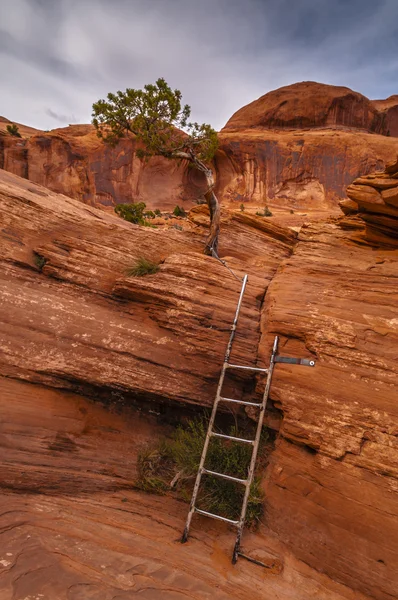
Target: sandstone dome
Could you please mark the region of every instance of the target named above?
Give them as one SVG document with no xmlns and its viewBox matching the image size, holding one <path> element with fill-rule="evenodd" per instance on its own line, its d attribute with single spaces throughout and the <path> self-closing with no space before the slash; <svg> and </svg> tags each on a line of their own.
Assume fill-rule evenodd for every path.
<svg viewBox="0 0 398 600">
<path fill-rule="evenodd" d="M 358 129 L 387 135 L 387 129 L 383 115 L 385 107 L 377 106 L 370 100 L 361 94 L 346 87 L 336 86 L 313 82 L 300 82 L 270 92 L 240 109 L 231 117 L 225 126 L 224 130 L 234 130 L 254 128 L 273 129 L 301 129 L 305 128 L 342 127 Z"/>
</svg>

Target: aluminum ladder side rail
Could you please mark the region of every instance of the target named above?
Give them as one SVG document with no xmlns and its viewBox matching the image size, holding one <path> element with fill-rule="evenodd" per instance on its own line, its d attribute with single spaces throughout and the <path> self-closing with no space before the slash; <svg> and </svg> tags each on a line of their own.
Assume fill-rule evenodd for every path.
<svg viewBox="0 0 398 600">
<path fill-rule="evenodd" d="M 247 509 L 251 486 L 253 480 L 256 462 L 262 430 L 265 412 L 269 394 L 274 366 L 277 352 L 279 338 L 276 335 L 274 342 L 269 366 L 266 384 L 264 392 L 259 416 L 258 418 L 257 427 L 247 479 L 247 483 L 243 500 L 241 512 L 237 529 L 237 535 L 232 558 L 232 563 L 236 564 L 240 550 L 241 538 L 244 526 Z"/>
<path fill-rule="evenodd" d="M 226 372 L 234 338 L 241 307 L 245 290 L 248 280 L 248 276 L 246 273 L 242 282 L 241 290 L 231 331 L 217 388 L 215 400 L 209 422 L 207 432 L 198 470 L 186 523 L 181 541 L 183 544 L 187 541 L 192 518 L 195 511 L 195 506 L 203 471 L 205 461 L 216 415 Z"/>
</svg>

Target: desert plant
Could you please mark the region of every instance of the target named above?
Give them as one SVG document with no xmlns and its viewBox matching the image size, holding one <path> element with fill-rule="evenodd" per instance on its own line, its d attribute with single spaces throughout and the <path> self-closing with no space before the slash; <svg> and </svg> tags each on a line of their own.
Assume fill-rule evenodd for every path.
<svg viewBox="0 0 398 600">
<path fill-rule="evenodd" d="M 136 485 L 141 489 L 155 493 L 163 493 L 170 488 L 170 483 L 178 480 L 177 493 L 181 498 L 189 502 L 201 455 L 207 428 L 207 422 L 200 417 L 189 421 L 185 427 L 179 426 L 170 440 L 163 440 L 155 447 L 145 449 L 140 455 L 138 461 L 138 477 Z M 231 518 L 237 518 L 240 512 L 243 498 L 244 488 L 230 481 L 205 474 L 202 480 L 197 503 L 205 510 Z M 232 475 L 239 478 L 246 479 L 251 456 L 251 447 L 239 443 L 213 438 L 210 443 L 206 462 L 207 469 Z M 260 478 L 256 475 L 251 486 L 246 522 L 253 527 L 261 518 L 263 511 L 263 497 Z M 230 429 L 230 435 L 243 436 L 242 432 L 235 426 Z M 267 437 L 265 433 L 262 437 L 261 454 Z"/>
<path fill-rule="evenodd" d="M 269 206 L 265 206 L 264 211 L 264 216 L 269 217 L 273 216 L 273 214 L 268 207 Z"/>
<path fill-rule="evenodd" d="M 142 256 L 137 258 L 133 265 L 127 268 L 125 273 L 128 276 L 138 277 L 156 273 L 159 271 L 160 267 L 158 262 L 155 262 Z"/>
<path fill-rule="evenodd" d="M 207 183 L 207 190 L 204 194 L 209 208 L 210 216 L 210 231 L 205 247 L 205 254 L 212 255 L 213 250 L 217 251 L 218 238 L 220 226 L 220 210 L 218 201 L 214 191 L 215 183 L 212 168 L 208 166 L 216 151 L 218 144 L 217 132 L 209 125 L 189 121 L 191 110 L 188 105 L 182 105 L 182 93 L 178 90 L 172 90 L 163 78 L 159 78 L 154 84 L 145 85 L 143 89 L 129 89 L 107 94 L 107 100 L 102 99 L 93 104 L 92 122 L 99 136 L 107 143 L 114 145 L 125 136 L 135 140 L 137 147 L 136 153 L 141 159 L 157 155 L 174 160 L 186 160 L 194 168 L 203 173 Z"/>
<path fill-rule="evenodd" d="M 157 216 L 162 216 L 162 214 L 160 210 L 161 209 L 155 209 L 154 213 L 156 217 Z"/>
<path fill-rule="evenodd" d="M 155 218 L 156 215 L 155 214 L 152 210 L 149 210 L 145 212 L 144 215 L 146 218 L 150 218 L 151 219 Z"/>
<path fill-rule="evenodd" d="M 173 211 L 174 216 L 179 217 L 186 217 L 186 212 L 183 208 L 178 205 L 176 205 Z"/>
<path fill-rule="evenodd" d="M 36 252 L 33 252 L 33 261 L 36 267 L 41 271 L 45 265 L 47 261 L 46 261 L 45 257 Z"/>
<path fill-rule="evenodd" d="M 266 205 L 263 211 L 257 211 L 256 214 L 257 216 L 268 217 L 273 216 L 273 214 L 269 209 Z"/>
<path fill-rule="evenodd" d="M 22 137 L 20 133 L 19 134 L 19 129 L 17 125 L 15 124 L 11 124 L 6 126 L 6 128 L 9 134 L 20 138 Z"/>
<path fill-rule="evenodd" d="M 240 206 L 240 210 L 243 212 L 245 209 L 245 207 L 243 203 L 241 203 Z"/>
<path fill-rule="evenodd" d="M 144 213 L 146 206 L 145 202 L 137 202 L 139 203 L 121 204 L 117 204 L 114 210 L 119 216 L 127 221 L 140 225 L 144 225 L 145 220 Z"/>
<path fill-rule="evenodd" d="M 292 209 L 290 209 L 290 214 L 294 214 L 294 210 Z"/>
</svg>

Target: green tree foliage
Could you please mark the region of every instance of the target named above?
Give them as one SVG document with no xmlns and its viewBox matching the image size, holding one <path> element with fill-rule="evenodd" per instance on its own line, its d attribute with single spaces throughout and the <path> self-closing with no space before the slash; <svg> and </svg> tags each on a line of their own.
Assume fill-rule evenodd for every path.
<svg viewBox="0 0 398 600">
<path fill-rule="evenodd" d="M 99 137 L 109 144 L 114 146 L 121 138 L 133 134 L 138 142 L 136 152 L 142 159 L 157 155 L 170 159 L 188 160 L 191 166 L 201 171 L 206 178 L 207 189 L 204 195 L 210 211 L 210 231 L 205 248 L 205 254 L 211 254 L 217 251 L 220 222 L 220 210 L 218 201 L 214 193 L 215 182 L 212 170 L 207 164 L 215 154 L 218 143 L 217 132 L 209 125 L 190 121 L 191 108 L 187 105 L 183 105 L 181 92 L 177 89 L 172 90 L 165 80 L 161 78 L 153 84 L 145 85 L 143 89 L 128 88 L 123 92 L 109 93 L 106 100 L 102 99 L 93 104 L 92 121 Z"/>
<path fill-rule="evenodd" d="M 209 125 L 189 121 L 191 110 L 188 105 L 182 105 L 182 93 L 178 90 L 172 90 L 164 79 L 160 78 L 153 84 L 145 85 L 143 90 L 128 88 L 123 92 L 109 93 L 106 100 L 100 100 L 93 104 L 93 123 L 100 138 L 111 145 L 115 144 L 128 133 L 134 134 L 138 141 L 142 143 L 137 153 L 140 157 L 147 157 L 155 155 L 161 155 L 167 158 L 188 158 L 181 155 L 182 153 L 194 155 L 197 159 L 207 161 L 213 157 L 217 147 L 217 135 L 214 129 Z"/>
<path fill-rule="evenodd" d="M 12 125 L 7 125 L 6 130 L 7 128 L 8 133 L 16 137 L 22 138 L 20 137 L 22 137 L 20 133 L 19 134 L 19 129 L 17 125 L 15 124 L 10 124 Z"/>
</svg>

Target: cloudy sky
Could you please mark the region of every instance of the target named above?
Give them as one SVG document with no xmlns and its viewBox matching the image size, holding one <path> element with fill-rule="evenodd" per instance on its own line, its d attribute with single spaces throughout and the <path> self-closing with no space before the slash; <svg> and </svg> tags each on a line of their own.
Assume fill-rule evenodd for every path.
<svg viewBox="0 0 398 600">
<path fill-rule="evenodd" d="M 237 109 L 273 89 L 299 81 L 310 80 L 351 87 L 371 98 L 382 98 L 398 93 L 398 0 L 0 0 L 0 114 L 14 121 L 49 130 L 73 122 L 90 122 L 91 104 L 111 91 L 128 87 L 140 87 L 161 77 L 182 91 L 184 100 L 191 105 L 193 119 L 210 123 L 219 129 Z"/>
</svg>

